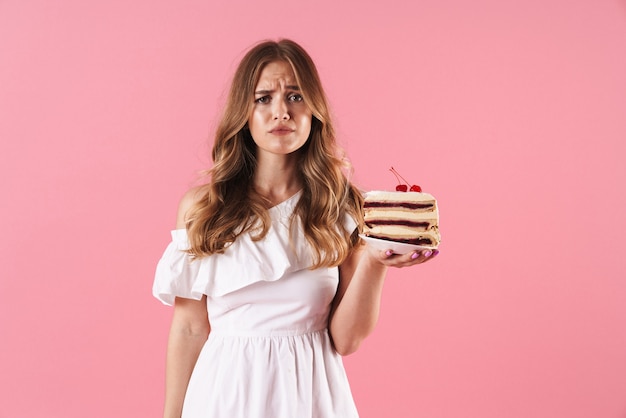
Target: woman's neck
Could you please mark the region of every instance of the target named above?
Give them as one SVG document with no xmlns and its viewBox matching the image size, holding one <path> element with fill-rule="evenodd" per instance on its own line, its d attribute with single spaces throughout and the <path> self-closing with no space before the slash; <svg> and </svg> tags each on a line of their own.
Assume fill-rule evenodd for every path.
<svg viewBox="0 0 626 418">
<path fill-rule="evenodd" d="M 302 187 L 301 179 L 297 169 L 297 160 L 295 155 L 275 155 L 279 158 L 266 158 L 257 161 L 257 166 L 253 181 L 255 191 L 268 200 L 272 206 L 289 198 L 299 191 Z"/>
</svg>

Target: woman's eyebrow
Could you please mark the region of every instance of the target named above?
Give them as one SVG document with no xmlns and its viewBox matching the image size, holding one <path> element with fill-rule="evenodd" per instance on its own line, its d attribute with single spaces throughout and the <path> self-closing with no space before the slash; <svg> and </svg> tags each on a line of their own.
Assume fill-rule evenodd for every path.
<svg viewBox="0 0 626 418">
<path fill-rule="evenodd" d="M 262 89 L 264 90 L 259 90 L 255 91 L 255 94 L 263 94 L 263 95 L 267 94 L 271 94 L 275 92 L 275 90 L 268 90 Z M 286 86 L 287 91 L 288 90 L 300 91 L 300 90 L 299 86 L 295 85 L 290 85 Z"/>
</svg>

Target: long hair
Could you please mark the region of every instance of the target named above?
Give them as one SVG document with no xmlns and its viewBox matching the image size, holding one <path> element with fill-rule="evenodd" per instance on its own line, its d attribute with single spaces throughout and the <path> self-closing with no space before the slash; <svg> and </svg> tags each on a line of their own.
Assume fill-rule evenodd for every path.
<svg viewBox="0 0 626 418">
<path fill-rule="evenodd" d="M 222 117 L 217 128 L 212 152 L 213 166 L 209 171 L 211 181 L 200 188 L 199 198 L 189 212 L 186 225 L 190 243 L 189 253 L 197 258 L 223 252 L 241 234 L 249 232 L 254 240 L 261 240 L 268 232 L 271 222 L 267 208 L 267 201 L 254 190 L 252 182 L 256 167 L 256 146 L 246 125 L 253 108 L 255 87 L 265 66 L 271 62 L 282 61 L 290 64 L 305 102 L 312 112 L 311 135 L 298 152 L 300 157 L 298 168 L 303 187 L 300 199 L 295 208 L 291 222 L 301 221 L 304 233 L 313 250 L 313 268 L 337 266 L 344 260 L 358 241 L 357 235 L 345 229 L 343 223 L 346 215 L 352 216 L 359 226 L 358 231 L 362 229 L 362 196 L 356 187 L 352 185 L 344 171 L 346 165 L 337 145 L 327 100 L 316 68 L 311 58 L 303 48 L 291 40 L 284 39 L 277 42 L 264 40 L 246 53 L 235 72 Z"/>
</svg>

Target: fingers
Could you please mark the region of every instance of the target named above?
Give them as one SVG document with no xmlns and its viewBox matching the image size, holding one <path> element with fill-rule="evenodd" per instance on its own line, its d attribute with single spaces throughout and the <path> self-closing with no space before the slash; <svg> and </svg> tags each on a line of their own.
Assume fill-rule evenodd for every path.
<svg viewBox="0 0 626 418">
<path fill-rule="evenodd" d="M 396 267 L 405 267 L 423 263 L 434 258 L 439 254 L 439 250 L 435 249 L 432 250 L 425 249 L 417 251 L 413 251 L 406 254 L 396 254 L 389 250 L 382 252 L 382 256 L 386 265 Z"/>
<path fill-rule="evenodd" d="M 435 249 L 431 250 L 423 250 L 419 252 L 414 252 L 411 256 L 412 259 L 416 259 L 421 258 L 422 262 L 427 261 L 435 257 L 436 257 L 439 252 L 439 250 Z"/>
</svg>

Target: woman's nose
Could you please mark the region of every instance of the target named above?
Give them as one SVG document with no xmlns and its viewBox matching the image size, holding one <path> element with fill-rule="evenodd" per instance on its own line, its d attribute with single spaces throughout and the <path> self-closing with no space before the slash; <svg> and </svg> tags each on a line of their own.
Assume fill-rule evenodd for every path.
<svg viewBox="0 0 626 418">
<path fill-rule="evenodd" d="M 278 120 L 280 119 L 285 120 L 289 120 L 290 118 L 288 107 L 284 100 L 278 100 L 274 102 L 275 106 L 274 112 L 274 120 Z"/>
</svg>

